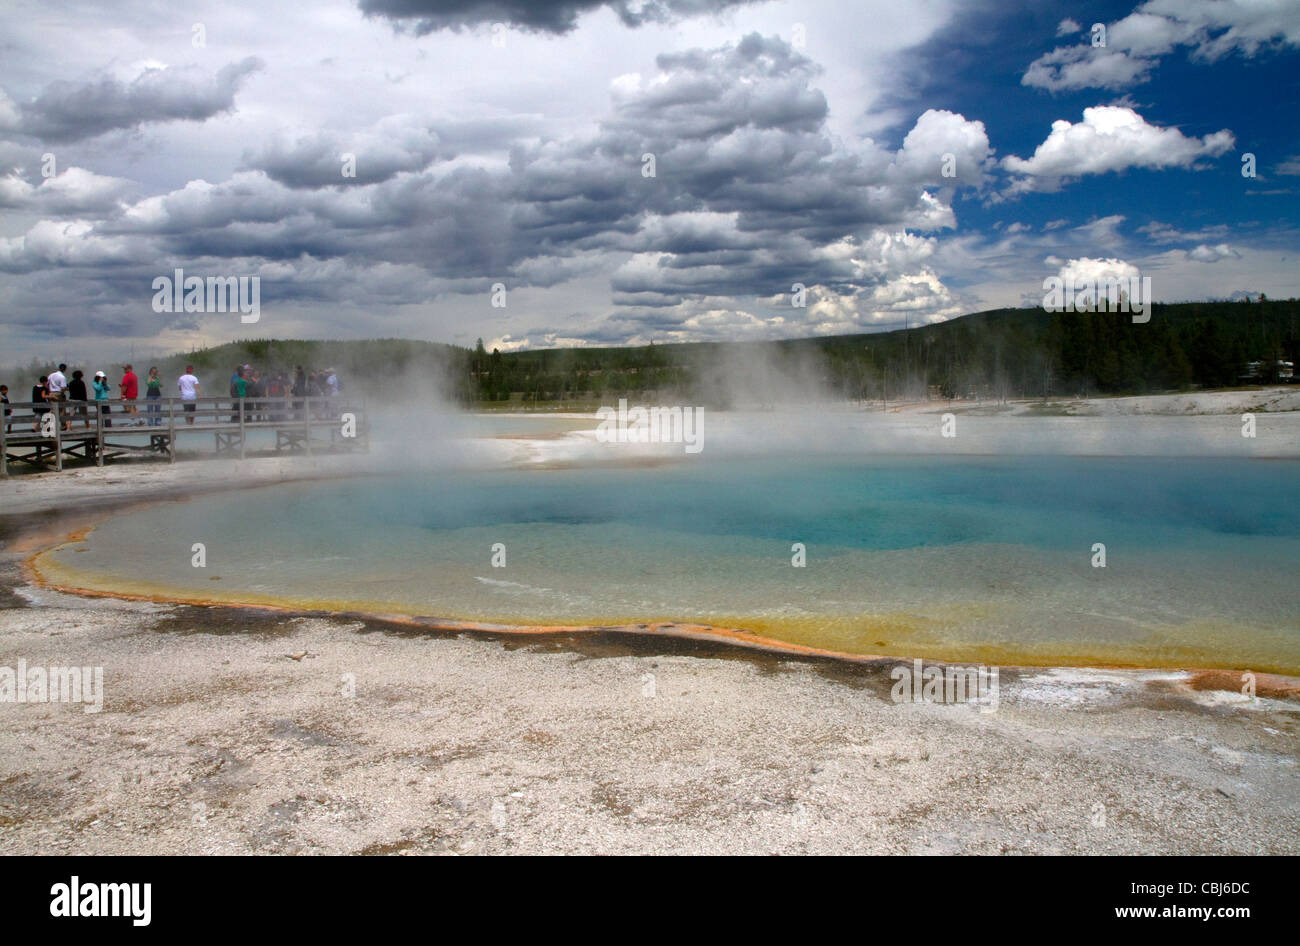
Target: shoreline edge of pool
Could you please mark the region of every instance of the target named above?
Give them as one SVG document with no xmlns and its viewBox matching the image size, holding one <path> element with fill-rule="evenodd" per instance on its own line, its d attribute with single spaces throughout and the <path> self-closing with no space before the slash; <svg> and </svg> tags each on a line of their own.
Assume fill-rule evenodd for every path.
<svg viewBox="0 0 1300 946">
<path fill-rule="evenodd" d="M 438 634 L 466 634 L 496 638 L 560 638 L 578 635 L 609 635 L 644 640 L 672 638 L 742 649 L 778 660 L 805 659 L 872 666 L 908 664 L 918 661 L 941 667 L 975 662 L 967 659 L 905 654 L 862 654 L 809 646 L 760 634 L 742 627 L 678 620 L 647 620 L 625 623 L 538 624 L 493 622 L 377 610 L 329 607 L 237 592 L 211 597 L 185 594 L 179 589 L 137 594 L 87 586 L 50 577 L 51 566 L 40 561 L 68 545 L 84 541 L 102 522 L 130 512 L 216 493 L 259 488 L 285 483 L 285 479 L 239 485 L 207 484 L 162 495 L 132 498 L 92 510 L 76 503 L 56 510 L 56 523 L 16 524 L 6 537 L 22 555 L 21 574 L 33 587 L 80 597 L 236 611 L 254 610 L 278 613 L 288 617 L 316 617 L 358 620 Z M 1188 685 L 1195 690 L 1240 691 L 1243 668 L 1096 662 L 1000 662 L 995 665 L 1006 671 L 1095 670 L 1137 674 L 1178 672 L 1188 675 Z M 1257 697 L 1300 702 L 1300 675 L 1260 670 L 1253 672 Z M 312 482 L 341 478 L 329 476 L 310 476 L 296 482 Z M 57 570 L 71 572 L 62 565 Z"/>
</svg>

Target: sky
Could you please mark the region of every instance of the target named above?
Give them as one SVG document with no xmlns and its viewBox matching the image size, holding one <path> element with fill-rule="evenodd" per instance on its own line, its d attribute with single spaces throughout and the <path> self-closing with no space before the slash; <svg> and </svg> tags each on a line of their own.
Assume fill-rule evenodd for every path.
<svg viewBox="0 0 1300 946">
<path fill-rule="evenodd" d="M 333 0 L 288 8 L 266 2 L 126 0 L 109 5 L 10 1 L 0 15 L 0 362 L 145 357 L 246 338 L 417 338 L 492 349 L 787 338 L 897 329 L 1002 306 L 1038 305 L 1048 277 L 1150 276 L 1155 301 L 1300 296 L 1300 0 L 1152 0 L 1136 3 L 669 0 Z M 154 282 L 180 268 L 187 277 L 258 277 L 261 307 L 255 325 L 230 312 L 157 311 Z"/>
</svg>

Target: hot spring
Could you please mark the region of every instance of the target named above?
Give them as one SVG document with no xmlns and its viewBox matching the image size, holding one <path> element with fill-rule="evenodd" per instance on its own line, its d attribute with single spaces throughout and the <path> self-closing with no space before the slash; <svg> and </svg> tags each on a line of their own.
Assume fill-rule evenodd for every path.
<svg viewBox="0 0 1300 946">
<path fill-rule="evenodd" d="M 808 456 L 612 468 L 457 470 L 267 487 L 164 503 L 109 519 L 87 537 L 41 556 L 37 567 L 51 582 L 91 589 L 178 599 L 407 614 L 501 624 L 600 625 L 677 621 L 741 628 L 778 640 L 843 652 L 1010 664 L 1085 664 L 1252 669 L 1300 675 L 1300 460 L 1078 456 Z M 205 567 L 195 567 L 195 543 L 203 545 Z"/>
</svg>

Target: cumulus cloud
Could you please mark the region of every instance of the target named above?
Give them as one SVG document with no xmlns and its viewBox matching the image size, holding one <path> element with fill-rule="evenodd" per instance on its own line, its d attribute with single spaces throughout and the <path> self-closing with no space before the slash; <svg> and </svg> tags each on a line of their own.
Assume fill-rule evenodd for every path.
<svg viewBox="0 0 1300 946">
<path fill-rule="evenodd" d="M 1280 0 L 1149 0 L 1129 15 L 1107 26 L 1106 46 L 1092 46 L 1090 37 L 1085 45 L 1059 47 L 1033 61 L 1022 78 L 1022 84 L 1057 92 L 1089 88 L 1122 89 L 1147 81 L 1158 60 L 1178 47 L 1187 47 L 1194 58 L 1212 62 L 1232 53 L 1254 58 L 1261 50 L 1300 46 L 1300 5 Z M 1065 25 L 1073 21 L 1062 21 L 1056 36 L 1068 35 Z"/>
<path fill-rule="evenodd" d="M 1020 177 L 1010 188 L 1011 192 L 1058 190 L 1065 179 L 1137 168 L 1157 169 L 1171 167 L 1194 168 L 1199 159 L 1220 156 L 1234 145 L 1234 136 L 1226 129 L 1199 138 L 1183 135 L 1177 128 L 1164 128 L 1149 124 L 1132 109 L 1114 106 L 1085 108 L 1082 122 L 1076 124 L 1063 120 L 1053 121 L 1051 133 L 1028 160 L 1012 155 L 1003 159 L 1002 167 Z"/>
<path fill-rule="evenodd" d="M 78 141 L 116 130 L 134 129 L 146 123 L 176 121 L 201 121 L 234 108 L 234 97 L 244 80 L 263 65 L 256 57 L 250 57 L 211 73 L 196 66 L 164 67 L 143 63 L 143 71 L 128 81 L 109 74 L 89 82 L 75 83 L 61 80 L 50 83 L 31 101 L 14 106 L 0 102 L 0 129 L 52 143 Z"/>
<path fill-rule="evenodd" d="M 1146 81 L 1155 63 L 1149 60 L 1133 57 L 1121 50 L 1084 46 L 1060 47 L 1036 59 L 1028 68 L 1022 79 L 1022 84 L 1057 91 L 1097 88 L 1120 90 Z"/>
<path fill-rule="evenodd" d="M 1044 261 L 1049 265 L 1058 267 L 1056 275 L 1060 278 L 1065 286 L 1078 287 L 1086 285 L 1102 285 L 1109 281 L 1134 278 L 1140 275 L 1139 267 L 1124 260 L 1113 258 L 1076 258 L 1063 261 L 1056 257 L 1050 256 Z"/>
<path fill-rule="evenodd" d="M 137 188 L 133 183 L 125 179 L 97 174 L 84 168 L 70 167 L 62 173 L 42 180 L 39 185 L 33 185 L 14 172 L 0 179 L 0 207 L 44 214 L 62 215 L 69 214 L 76 215 L 97 212 L 106 213 L 119 208 Z"/>
<path fill-rule="evenodd" d="M 261 169 L 274 180 L 293 188 L 312 188 L 384 181 L 403 171 L 417 171 L 429 165 L 439 153 L 439 138 L 430 128 L 409 116 L 398 115 L 383 119 L 373 129 L 361 134 L 323 133 L 299 138 L 289 144 L 283 137 L 275 138 L 256 154 L 245 154 L 245 167 Z"/>
<path fill-rule="evenodd" d="M 97 233 L 91 221 L 78 219 L 62 222 L 43 220 L 38 222 L 23 235 L 10 238 L 0 238 L 0 270 L 11 272 L 28 272 L 40 268 L 79 266 L 96 266 L 107 263 L 128 261 L 130 257 L 131 247 L 126 239 L 106 237 Z"/>
<path fill-rule="evenodd" d="M 1287 0 L 1233 0 L 1229 3 L 1218 0 L 1151 0 L 1139 8 L 1139 12 L 1173 21 L 1176 25 L 1175 30 L 1193 30 L 1191 43 L 1195 54 L 1212 62 L 1235 51 L 1253 57 L 1263 48 L 1300 47 L 1300 7 Z"/>
<path fill-rule="evenodd" d="M 613 84 L 608 115 L 587 135 L 518 140 L 505 161 L 457 161 L 436 130 L 456 127 L 435 117 L 393 116 L 360 133 L 337 131 L 282 137 L 244 156 L 244 167 L 225 179 L 203 180 L 117 205 L 114 179 L 81 182 L 84 200 L 96 194 L 103 212 L 87 229 L 33 232 L 9 241 L 0 265 L 20 273 L 120 260 L 116 285 L 105 284 L 100 297 L 134 298 L 147 291 L 151 277 L 178 265 L 218 273 L 265 273 L 264 298 L 408 305 L 488 290 L 498 280 L 513 290 L 554 286 L 576 279 L 606 280 L 609 294 L 580 331 L 515 330 L 510 345 L 558 336 L 603 341 L 859 330 L 904 313 L 914 322 L 958 313 L 960 304 L 929 264 L 936 232 L 956 226 L 951 201 L 958 188 L 983 188 L 997 167 L 984 125 L 944 109 L 923 111 L 896 151 L 867 140 L 846 143 L 827 132 L 827 101 L 816 85 L 818 66 L 781 39 L 750 34 L 733 44 L 661 54 L 652 75 L 623 77 Z M 11 181 L 0 194 L 31 204 L 42 188 Z M 809 307 L 793 310 L 788 297 L 795 282 L 809 287 Z M 356 179 L 341 178 L 341 154 L 356 154 Z M 644 174 L 646 154 L 654 155 L 654 174 Z M 497 137 L 499 127 L 467 132 Z"/>
<path fill-rule="evenodd" d="M 1187 258 L 1192 261 L 1206 263 L 1213 263 L 1223 259 L 1240 258 L 1240 254 L 1225 242 L 1213 246 L 1202 244 L 1187 252 Z"/>
<path fill-rule="evenodd" d="M 653 22 L 669 22 L 683 18 L 719 12 L 759 0 L 360 0 L 360 8 L 366 15 L 383 17 L 408 26 L 420 35 L 443 29 L 458 29 L 501 22 L 529 31 L 557 34 L 573 31 L 581 15 L 598 9 L 607 8 L 613 11 L 626 26 L 634 27 Z"/>
<path fill-rule="evenodd" d="M 946 110 L 929 109 L 922 114 L 903 140 L 903 146 L 895 160 L 896 166 L 915 180 L 937 183 L 947 180 L 979 188 L 987 182 L 989 172 L 995 165 L 989 140 L 983 123 Z M 945 166 L 950 164 L 952 173 L 945 177 Z"/>
<path fill-rule="evenodd" d="M 877 231 L 864 238 L 846 238 L 826 246 L 806 249 L 808 255 L 785 272 L 790 282 L 781 284 L 760 269 L 753 272 L 748 301 L 740 301 L 734 291 L 706 294 L 708 289 L 732 289 L 722 273 L 691 268 L 688 273 L 703 280 L 699 292 L 670 293 L 665 287 L 675 285 L 674 260 L 643 253 L 629 260 L 617 275 L 618 285 L 642 291 L 623 293 L 624 309 L 586 337 L 593 341 L 610 341 L 609 331 L 645 341 L 657 337 L 679 340 L 733 340 L 850 333 L 903 324 L 942 320 L 968 310 L 971 301 L 952 292 L 926 262 L 935 254 L 937 240 L 901 231 Z M 794 283 L 804 286 L 806 306 L 794 306 Z"/>
</svg>

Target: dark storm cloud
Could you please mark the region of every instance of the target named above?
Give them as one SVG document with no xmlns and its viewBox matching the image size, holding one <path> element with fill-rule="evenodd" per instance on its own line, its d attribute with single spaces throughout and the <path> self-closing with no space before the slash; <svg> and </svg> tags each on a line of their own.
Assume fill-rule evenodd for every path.
<svg viewBox="0 0 1300 946">
<path fill-rule="evenodd" d="M 203 121 L 233 108 L 235 95 L 244 80 L 263 65 L 256 57 L 251 57 L 226 66 L 214 74 L 191 65 L 148 69 L 128 83 L 107 75 L 91 82 L 75 83 L 61 80 L 50 83 L 32 100 L 17 106 L 17 121 L 5 130 L 57 144 L 86 139 L 114 130 L 132 129 L 147 123 L 171 121 Z"/>
<path fill-rule="evenodd" d="M 649 22 L 666 22 L 688 17 L 718 12 L 760 0 L 616 0 L 360 0 L 360 8 L 367 16 L 380 16 L 411 27 L 419 35 L 442 29 L 457 29 L 501 22 L 529 31 L 559 34 L 573 30 L 582 14 L 605 7 L 613 10 L 627 27 L 637 27 Z"/>
<path fill-rule="evenodd" d="M 818 239 L 836 239 L 866 224 L 896 222 L 916 203 L 916 187 L 897 193 L 870 193 L 864 186 L 884 183 L 889 157 L 865 163 L 860 156 L 837 154 L 823 130 L 827 107 L 823 94 L 809 85 L 816 68 L 781 40 L 751 34 L 735 46 L 658 57 L 666 80 L 616 94 L 616 110 L 592 142 L 550 142 L 514 152 L 515 194 L 521 205 L 514 222 L 531 240 L 575 242 L 587 248 L 597 244 L 616 249 L 686 252 L 741 240 L 738 231 L 755 234 L 749 245 L 772 241 L 774 234 L 813 229 Z M 737 215 L 731 233 L 695 220 L 641 229 L 646 220 L 702 211 Z M 654 156 L 655 176 L 642 176 L 647 154 Z"/>
<path fill-rule="evenodd" d="M 783 252 L 767 248 L 750 251 L 695 253 L 660 258 L 653 267 L 632 267 L 620 269 L 611 279 L 611 287 L 622 297 L 649 300 L 659 297 L 661 305 L 670 305 L 683 297 L 734 297 L 767 296 L 790 292 L 793 284 L 817 285 L 849 293 L 860 280 L 849 261 L 830 260 L 819 255 L 815 247 L 806 244 L 802 253 L 792 247 Z"/>
<path fill-rule="evenodd" d="M 625 102 L 612 126 L 664 131 L 681 138 L 706 138 L 726 134 L 743 126 L 813 132 L 821 127 L 829 108 L 822 92 L 807 85 L 819 70 L 814 63 L 779 38 L 750 33 L 735 46 L 717 50 L 697 49 L 658 56 L 655 62 L 668 79 Z M 738 84 L 737 78 L 749 80 Z"/>
</svg>

